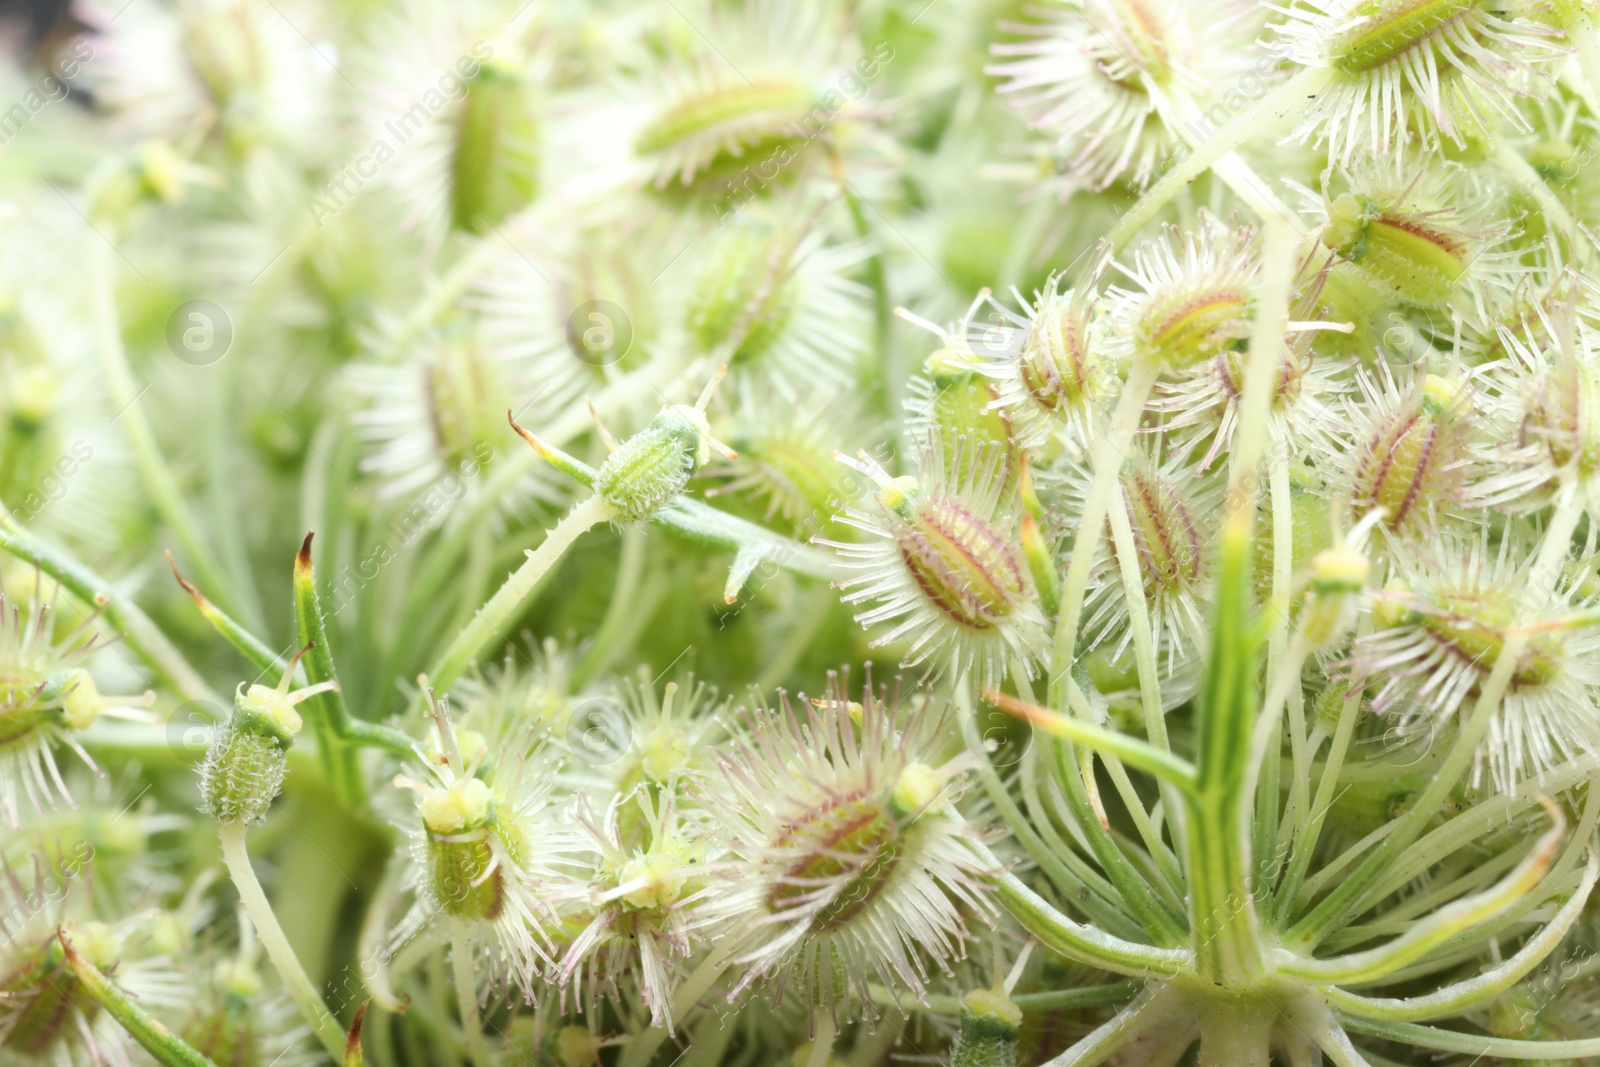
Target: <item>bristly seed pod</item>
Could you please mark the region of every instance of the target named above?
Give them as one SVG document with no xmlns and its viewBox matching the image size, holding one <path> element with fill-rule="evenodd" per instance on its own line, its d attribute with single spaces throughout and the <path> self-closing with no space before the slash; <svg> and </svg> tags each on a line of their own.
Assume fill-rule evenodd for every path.
<svg viewBox="0 0 1600 1067">
<path fill-rule="evenodd" d="M 1467 424 L 1461 413 L 1468 396 L 1465 384 L 1429 374 L 1402 398 L 1385 366 L 1383 389 L 1364 375 L 1361 379 L 1362 391 L 1378 412 L 1364 441 L 1357 447 L 1351 481 L 1351 499 L 1356 514 L 1363 516 L 1379 506 L 1384 510 L 1383 523 L 1392 531 L 1423 524 L 1458 501 L 1462 480 L 1462 469 L 1467 457 Z"/>
<path fill-rule="evenodd" d="M 1146 361 L 1174 370 L 1190 366 L 1245 344 L 1251 332 L 1259 258 L 1256 233 L 1248 227 L 1226 228 L 1207 216 L 1201 229 L 1185 234 L 1173 227 L 1135 252 L 1133 267 L 1115 266 L 1137 285 L 1137 289 L 1112 288 L 1108 293 L 1114 350 L 1119 359 Z"/>
<path fill-rule="evenodd" d="M 845 681 L 831 674 L 829 697 L 797 707 L 782 693 L 779 708 L 754 711 L 748 733 L 722 763 L 727 787 L 711 807 L 726 827 L 741 874 L 730 887 L 730 910 L 743 917 L 740 989 L 766 979 L 795 991 L 816 1010 L 839 1016 L 846 1000 L 858 996 L 863 1010 L 873 1011 L 867 983 L 880 982 L 923 993 L 930 960 L 941 969 L 964 953 L 965 912 L 988 910 L 970 840 L 979 829 L 949 814 L 961 773 L 969 763 L 965 755 L 940 766 L 934 753 L 950 723 L 926 703 L 905 717 L 867 682 L 860 704 L 849 700 Z"/>
<path fill-rule="evenodd" d="M 932 436 L 922 448 L 920 478 L 895 478 L 863 453 L 859 461 L 840 459 L 878 484 L 879 514 L 846 508 L 841 520 L 873 536 L 866 544 L 816 540 L 839 550 L 845 566 L 860 573 L 839 583 L 847 603 L 877 602 L 856 617 L 864 627 L 881 621 L 898 620 L 892 631 L 875 641 L 873 647 L 908 639 L 907 665 L 931 659 L 957 676 L 973 670 L 985 684 L 1001 677 L 1012 654 L 1030 669 L 1045 657 L 1044 621 L 1020 538 L 1014 500 L 1001 500 L 1000 450 L 957 440 L 953 472 L 946 475 L 939 438 Z"/>
<path fill-rule="evenodd" d="M 276 688 L 253 684 L 247 691 L 241 682 L 230 719 L 217 730 L 200 770 L 201 810 L 222 823 L 253 823 L 262 820 L 281 787 L 287 771 L 287 751 L 302 728 L 302 719 L 293 707 L 316 694 L 337 689 L 337 682 L 328 681 L 290 692 L 289 688 L 299 659 L 312 647 L 309 643 L 288 664 Z"/>
</svg>

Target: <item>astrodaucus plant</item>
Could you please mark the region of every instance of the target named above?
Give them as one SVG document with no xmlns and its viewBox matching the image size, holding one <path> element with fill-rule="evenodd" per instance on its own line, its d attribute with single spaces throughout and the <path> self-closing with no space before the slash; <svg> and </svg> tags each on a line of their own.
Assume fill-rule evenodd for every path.
<svg viewBox="0 0 1600 1067">
<path fill-rule="evenodd" d="M 1202 1065 L 1232 1067 L 1600 1062 L 1600 270 L 1600 10 L 1587 0 L 810 0 L 647 4 L 392 0 L 82 0 L 4 73 L 0 141 L 0 1064 L 449 1067 Z"/>
</svg>

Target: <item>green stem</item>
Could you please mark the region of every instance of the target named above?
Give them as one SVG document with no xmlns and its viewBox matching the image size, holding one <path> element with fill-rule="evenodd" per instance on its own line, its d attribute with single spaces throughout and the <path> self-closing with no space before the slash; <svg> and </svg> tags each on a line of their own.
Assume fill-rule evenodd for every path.
<svg viewBox="0 0 1600 1067">
<path fill-rule="evenodd" d="M 1569 899 L 1549 922 L 1508 960 L 1484 973 L 1421 996 L 1405 998 L 1370 998 L 1331 988 L 1324 992 L 1329 1004 L 1338 1009 L 1368 1018 L 1396 1021 L 1416 1021 L 1457 1015 L 1504 992 L 1529 974 L 1560 946 L 1567 933 L 1578 921 L 1600 874 L 1600 855 L 1591 852 L 1582 881 Z"/>
<path fill-rule="evenodd" d="M 100 610 L 107 621 L 125 634 L 125 642 L 146 659 L 162 678 L 187 700 L 200 701 L 222 706 L 222 700 L 193 668 L 153 621 L 131 600 L 116 594 L 109 583 L 62 551 L 48 545 L 16 524 L 9 514 L 0 508 L 0 548 L 17 558 L 35 565 L 43 573 L 54 579 L 81 601 Z"/>
<path fill-rule="evenodd" d="M 1284 118 L 1304 111 L 1310 101 L 1333 80 L 1334 74 L 1330 68 L 1307 67 L 1238 115 L 1162 176 L 1123 217 L 1108 239 L 1114 247 L 1122 248 L 1183 188 L 1198 178 L 1224 156 L 1238 148 L 1263 129 L 1273 127 Z M 1263 221 L 1270 221 L 1276 216 L 1266 215 Z"/>
<path fill-rule="evenodd" d="M 459 634 L 428 673 L 429 682 L 440 691 L 448 690 L 492 639 L 505 636 L 501 630 L 511 619 L 537 584 L 579 536 L 612 515 L 611 505 L 595 494 L 578 503 L 552 528 L 537 549 L 528 552 L 526 561 L 507 580 Z"/>
<path fill-rule="evenodd" d="M 1338 1013 L 1336 1017 L 1346 1030 L 1427 1049 L 1504 1059 L 1550 1061 L 1575 1060 L 1600 1056 L 1600 1037 L 1550 1041 L 1506 1039 L 1446 1030 L 1414 1023 L 1379 1021 Z"/>
<path fill-rule="evenodd" d="M 735 946 L 730 940 L 725 939 L 716 946 L 708 957 L 696 966 L 674 995 L 672 1007 L 672 1019 L 682 1021 L 708 992 L 726 968 Z M 666 1027 L 650 1027 L 632 1038 L 621 1058 L 619 1067 L 645 1067 L 672 1031 Z"/>
<path fill-rule="evenodd" d="M 1192 956 L 1187 950 L 1138 944 L 1114 937 L 1096 928 L 1076 923 L 1060 913 L 1012 873 L 998 873 L 992 879 L 1000 904 L 1047 948 L 1069 959 L 1130 977 L 1148 979 L 1173 977 L 1192 963 Z M 983 861 L 1000 871 L 1001 865 L 983 845 L 970 845 Z"/>
<path fill-rule="evenodd" d="M 1122 582 L 1135 651 L 1143 720 L 1151 745 L 1163 750 L 1170 749 L 1160 688 L 1157 656 L 1146 600 L 1144 578 L 1139 569 L 1140 554 L 1137 547 L 1120 484 L 1114 484 L 1109 512 L 1114 549 Z M 1158 785 L 1166 811 L 1182 810 L 1181 789 L 1171 779 L 1158 779 Z M 1172 874 L 1175 883 L 1181 883 L 1181 876 L 1174 870 Z"/>
<path fill-rule="evenodd" d="M 1026 1014 L 1073 1010 L 1126 1003 L 1140 992 L 1142 984 L 1134 981 L 1011 995 L 1009 999 Z M 909 992 L 897 992 L 872 984 L 870 991 L 874 1003 L 884 1007 L 894 1007 L 906 1012 L 916 1011 L 942 1015 L 958 1015 L 963 1011 L 962 997 L 945 994 L 929 994 L 925 1003 Z"/>
<path fill-rule="evenodd" d="M 493 1061 L 486 1043 L 476 1001 L 476 983 L 472 953 L 470 920 L 454 917 L 451 922 L 451 954 L 453 979 L 457 1000 L 457 1006 L 470 1057 L 475 1067 L 490 1067 Z"/>
<path fill-rule="evenodd" d="M 77 953 L 64 931 L 58 929 L 57 936 L 67 962 L 78 982 L 97 1003 L 165 1067 L 217 1067 L 210 1059 L 189 1045 L 127 997 L 96 967 Z"/>
<path fill-rule="evenodd" d="M 342 802 L 353 809 L 366 802 L 366 785 L 356 751 L 343 741 L 350 733 L 351 720 L 341 692 L 336 688 L 306 700 L 307 715 L 316 733 L 319 754 L 327 780 Z M 313 685 L 337 681 L 315 577 L 311 554 L 313 534 L 308 532 L 296 557 L 293 584 L 293 607 L 298 641 L 311 646 L 302 660 L 308 682 Z"/>
<path fill-rule="evenodd" d="M 293 950 L 254 872 L 246 846 L 246 827 L 241 821 L 219 824 L 219 835 L 223 859 L 263 948 L 283 981 L 290 997 L 322 1046 L 338 1062 L 342 1062 L 345 1048 L 346 1035 L 332 1014 L 328 1012 Z"/>
<path fill-rule="evenodd" d="M 1123 385 L 1110 427 L 1096 437 L 1092 452 L 1093 473 L 1061 593 L 1061 606 L 1054 635 L 1049 700 L 1052 707 L 1065 708 L 1061 691 L 1075 661 L 1078 632 L 1088 578 L 1096 556 L 1108 512 L 1117 493 L 1119 470 L 1139 425 L 1145 403 L 1159 375 L 1160 368 L 1146 360 L 1137 361 Z"/>
</svg>

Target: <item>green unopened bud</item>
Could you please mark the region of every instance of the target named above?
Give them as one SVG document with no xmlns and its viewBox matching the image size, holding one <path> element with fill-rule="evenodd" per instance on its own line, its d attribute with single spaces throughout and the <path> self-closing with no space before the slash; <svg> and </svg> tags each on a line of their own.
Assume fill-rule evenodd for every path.
<svg viewBox="0 0 1600 1067">
<path fill-rule="evenodd" d="M 264 729 L 257 717 L 236 713 L 234 717 L 217 731 L 200 770 L 201 810 L 223 823 L 241 822 L 247 824 L 261 820 L 280 790 L 287 771 L 287 744 L 276 730 Z"/>
<path fill-rule="evenodd" d="M 247 689 L 240 684 L 230 720 L 218 729 L 200 769 L 201 810 L 223 823 L 252 823 L 262 819 L 280 789 L 287 770 L 287 752 L 303 725 L 295 705 L 314 695 L 338 688 L 335 682 L 323 682 L 291 692 L 289 686 L 298 660 L 311 647 L 309 643 L 289 662 L 277 687 L 254 684 Z"/>
<path fill-rule="evenodd" d="M 792 283 L 794 242 L 790 234 L 759 223 L 739 222 L 720 238 L 700 273 L 688 309 L 688 328 L 703 352 L 729 349 L 729 363 L 742 365 L 759 359 L 786 330 L 794 312 L 798 296 Z"/>
<path fill-rule="evenodd" d="M 713 448 L 732 459 L 738 455 L 713 438 L 704 412 L 716 385 L 728 370 L 725 364 L 719 368 L 695 405 L 669 405 L 642 431 L 627 439 L 608 457 L 595 476 L 593 490 L 611 506 L 613 520 L 623 524 L 647 520 L 685 489 L 692 474 L 708 461 Z"/>
<path fill-rule="evenodd" d="M 952 1055 L 952 1067 L 1014 1067 L 1017 1063 L 1017 1042 L 1024 1013 L 1003 993 L 995 990 L 979 989 L 969 993 L 963 998 L 960 1016 L 960 1029 Z"/>
<path fill-rule="evenodd" d="M 639 522 L 648 518 L 684 490 L 697 465 L 695 460 L 699 447 L 700 434 L 692 423 L 673 412 L 662 412 L 642 431 L 626 440 L 600 467 L 594 486 L 596 492 L 610 504 L 619 523 Z"/>
<path fill-rule="evenodd" d="M 549 1051 L 555 1067 L 590 1067 L 599 1062 L 599 1054 L 603 1044 L 602 1040 L 587 1027 L 580 1025 L 569 1025 L 558 1029 L 550 1040 Z"/>
<path fill-rule="evenodd" d="M 1354 624 L 1357 603 L 1371 569 L 1370 563 L 1363 554 L 1353 549 L 1341 546 L 1318 553 L 1311 561 L 1309 587 L 1304 607 L 1296 623 L 1299 632 L 1313 649 L 1325 648 L 1344 636 Z"/>
</svg>

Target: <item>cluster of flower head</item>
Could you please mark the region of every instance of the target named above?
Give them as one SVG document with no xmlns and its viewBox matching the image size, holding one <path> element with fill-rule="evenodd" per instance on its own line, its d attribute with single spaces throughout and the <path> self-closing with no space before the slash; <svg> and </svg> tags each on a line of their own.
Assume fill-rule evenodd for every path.
<svg viewBox="0 0 1600 1067">
<path fill-rule="evenodd" d="M 1312 851 L 1361 862 L 1461 736 L 1471 739 L 1458 811 L 1502 795 L 1510 826 L 1544 793 L 1592 835 L 1600 679 L 1600 18 L 1584 0 L 936 0 L 709 0 L 663 5 L 387 2 L 77 0 L 83 91 L 16 135 L 22 175 L 0 209 L 0 825 L 0 1062 L 80 1067 L 132 1048 L 74 968 L 85 960 L 218 1065 L 313 1061 L 250 927 L 205 868 L 214 833 L 256 832 L 279 907 L 303 907 L 317 965 L 349 962 L 386 1013 L 381 1067 L 480 1053 L 486 1023 L 505 1062 L 648 1066 L 651 1034 L 689 1032 L 695 1061 L 833 1063 L 824 1044 L 851 1027 L 851 1063 L 871 1065 L 884 1010 L 961 1016 L 929 1037 L 962 1067 L 1016 1056 L 1022 1023 L 1012 986 L 1114 985 L 1031 957 L 996 888 L 1084 885 L 1061 910 L 1130 938 L 1125 886 L 1147 876 L 1179 916 L 1182 816 L 1164 790 L 1150 811 L 1120 763 L 1029 748 L 1013 778 L 997 756 L 1031 740 L 1016 722 L 984 734 L 982 699 L 1059 702 L 1181 762 L 1193 747 L 1214 632 L 1223 529 L 1241 494 L 1259 502 L 1249 540 L 1251 605 L 1263 619 L 1265 674 L 1304 663 L 1279 692 L 1304 729 L 1266 753 L 1304 770 L 1342 742 L 1361 754 L 1316 815 Z M 265 595 L 305 522 L 329 548 L 319 608 L 296 600 L 295 643 L 314 620 L 326 680 L 299 685 L 300 659 L 219 699 L 206 681 L 240 674 L 183 596 L 144 580 L 169 543 L 200 573 L 199 614 L 258 664 L 290 641 Z M 1467 1019 L 1498 1038 L 1592 1037 L 1593 992 L 1550 962 Z M 505 615 L 479 611 L 508 567 L 573 513 L 601 528 Z M 1419 915 L 1432 887 L 1420 870 L 1381 906 L 1373 930 Z M 199 295 L 234 317 L 220 351 L 182 315 Z M 450 653 L 474 624 L 511 652 L 500 668 Z M 1443 882 L 1478 889 L 1516 862 L 1507 852 Z M 1517 950 L 1463 941 L 1448 966 L 1475 967 Z M 703 682 L 659 683 L 693 644 Z M 1047 1058 L 1084 1019 L 1026 1037 Z M 1283 810 L 1305 822 L 1310 782 L 1286 783 Z M 525 657 L 521 630 L 580 638 Z M 1174 1025 L 1154 1061 L 1177 1062 L 1194 1036 Z M 1562 891 L 1595 884 L 1566 852 Z M 335 723 L 325 704 L 341 688 L 356 723 Z M 449 692 L 411 682 L 444 660 Z M 183 738 L 189 714 L 207 729 L 204 755 Z M 1290 909 L 1336 890 L 1325 871 Z M 994 966 L 967 959 L 994 928 Z M 879 661 L 861 685 L 833 667 Z M 359 935 L 327 933 L 360 909 Z"/>
</svg>

